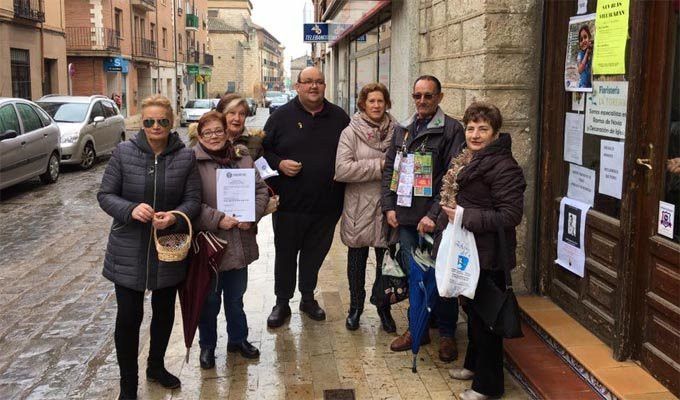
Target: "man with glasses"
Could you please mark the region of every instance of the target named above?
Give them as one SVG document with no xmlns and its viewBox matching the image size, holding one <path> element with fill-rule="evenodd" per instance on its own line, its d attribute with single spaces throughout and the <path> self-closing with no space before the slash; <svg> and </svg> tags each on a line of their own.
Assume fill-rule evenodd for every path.
<svg viewBox="0 0 680 400">
<path fill-rule="evenodd" d="M 309 67 L 300 72 L 295 87 L 298 95 L 270 116 L 264 127 L 266 136 L 263 142 L 264 155 L 269 165 L 278 170 L 280 175 L 269 180 L 273 189 L 280 197 L 280 204 L 273 216 L 273 223 L 275 239 L 275 287 L 276 303 L 266 322 L 271 329 L 281 326 L 292 313 L 288 304 L 294 293 L 299 260 L 299 288 L 302 297 L 299 309 L 315 320 L 325 320 L 325 312 L 314 298 L 319 270 L 331 246 L 335 227 L 341 215 L 345 187 L 334 180 L 336 152 L 341 132 L 349 123 L 349 117 L 341 108 L 324 99 L 325 85 L 324 75 L 317 68 Z"/>
<path fill-rule="evenodd" d="M 456 155 L 465 139 L 464 129 L 460 122 L 444 114 L 439 105 L 443 97 L 439 80 L 435 76 L 423 75 L 415 81 L 412 95 L 416 108 L 415 114 L 402 126 L 396 126 L 391 145 L 387 152 L 382 182 L 382 209 L 390 226 L 398 229 L 401 252 L 401 265 L 409 266 L 409 253 L 418 243 L 420 235 L 433 233 L 437 217 L 441 210 L 439 195 L 442 179 L 449 167 L 452 157 Z M 449 362 L 455 360 L 458 354 L 454 336 L 458 313 L 457 298 L 439 298 L 434 313 L 439 324 L 440 338 L 439 356 L 442 361 Z M 411 349 L 412 340 L 411 333 L 407 331 L 392 342 L 390 348 L 394 351 L 403 351 Z M 420 343 L 425 344 L 431 342 L 427 331 Z"/>
</svg>

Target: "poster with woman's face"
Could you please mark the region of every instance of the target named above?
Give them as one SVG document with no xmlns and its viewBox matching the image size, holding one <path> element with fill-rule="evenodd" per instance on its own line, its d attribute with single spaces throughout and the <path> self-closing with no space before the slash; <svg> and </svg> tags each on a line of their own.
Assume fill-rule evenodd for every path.
<svg viewBox="0 0 680 400">
<path fill-rule="evenodd" d="M 570 18 L 567 42 L 567 47 L 565 65 L 565 90 L 575 92 L 592 92 L 592 69 L 593 49 L 595 37 L 595 14 L 588 14 L 590 15 L 576 16 Z"/>
</svg>

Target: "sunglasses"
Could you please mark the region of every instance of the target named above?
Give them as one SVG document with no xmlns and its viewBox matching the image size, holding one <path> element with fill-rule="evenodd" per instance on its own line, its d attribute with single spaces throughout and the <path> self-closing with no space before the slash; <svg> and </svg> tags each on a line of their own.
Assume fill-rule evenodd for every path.
<svg viewBox="0 0 680 400">
<path fill-rule="evenodd" d="M 166 118 L 160 119 L 156 119 L 148 118 L 143 120 L 143 126 L 146 128 L 152 128 L 157 122 L 160 127 L 166 128 L 170 126 L 170 120 Z"/>
<path fill-rule="evenodd" d="M 418 100 L 422 98 L 423 98 L 426 100 L 431 100 L 439 93 L 434 94 L 428 93 L 420 94 L 422 93 L 412 93 L 412 97 L 414 100 Z"/>
</svg>

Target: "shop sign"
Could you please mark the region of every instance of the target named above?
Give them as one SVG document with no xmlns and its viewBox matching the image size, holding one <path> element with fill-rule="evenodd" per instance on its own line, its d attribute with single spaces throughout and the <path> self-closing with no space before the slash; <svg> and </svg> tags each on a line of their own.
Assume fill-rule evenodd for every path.
<svg viewBox="0 0 680 400">
<path fill-rule="evenodd" d="M 199 67 L 198 65 L 194 65 L 190 64 L 186 66 L 187 68 L 187 73 L 190 75 L 198 75 L 199 73 Z"/>
<path fill-rule="evenodd" d="M 628 82 L 622 81 L 593 81 L 593 93 L 587 97 L 586 106 L 585 133 L 621 139 L 625 139 L 627 110 L 628 88 Z"/>
<path fill-rule="evenodd" d="M 105 72 L 121 72 L 127 74 L 129 69 L 128 65 L 128 61 L 120 57 L 111 57 L 109 58 L 105 58 L 103 63 Z"/>
<path fill-rule="evenodd" d="M 321 43 L 328 42 L 329 38 L 329 28 L 327 23 L 312 23 L 310 24 L 304 24 L 303 32 L 304 36 L 303 41 L 306 43 Z"/>
</svg>

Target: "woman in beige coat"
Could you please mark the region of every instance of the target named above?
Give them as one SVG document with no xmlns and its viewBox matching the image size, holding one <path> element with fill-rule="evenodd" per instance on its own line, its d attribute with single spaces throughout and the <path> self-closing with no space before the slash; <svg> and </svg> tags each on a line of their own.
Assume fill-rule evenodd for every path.
<svg viewBox="0 0 680 400">
<path fill-rule="evenodd" d="M 352 118 L 348 127 L 343 130 L 337 150 L 335 180 L 347 183 L 344 198 L 344 206 L 341 224 L 341 238 L 344 244 L 348 246 L 348 267 L 347 271 L 350 291 L 350 307 L 346 321 L 346 328 L 353 331 L 358 328 L 366 294 L 365 289 L 365 276 L 369 247 L 375 247 L 376 265 L 376 277 L 372 288 L 371 303 L 376 305 L 383 329 L 390 333 L 396 331 L 395 323 L 390 313 L 390 304 L 383 304 L 383 297 L 380 292 L 381 266 L 388 243 L 388 228 L 380 207 L 382 170 L 384 166 L 385 153 L 390 145 L 394 126 L 392 118 L 386 111 L 391 105 L 388 89 L 382 83 L 373 83 L 364 86 L 359 94 L 358 103 L 359 111 Z"/>
<path fill-rule="evenodd" d="M 259 358 L 259 350 L 247 341 L 248 331 L 247 321 L 243 306 L 243 296 L 246 290 L 248 277 L 247 266 L 259 257 L 256 239 L 257 229 L 256 222 L 242 222 L 231 216 L 225 214 L 217 209 L 216 169 L 234 169 L 253 168 L 253 161 L 245 147 L 231 144 L 227 134 L 223 115 L 215 111 L 210 111 L 201 117 L 198 124 L 198 144 L 193 147 L 202 184 L 202 197 L 201 212 L 194 225 L 198 231 L 210 231 L 226 242 L 224 253 L 220 262 L 217 280 L 212 287 L 217 288 L 210 291 L 204 305 L 199 323 L 200 364 L 203 369 L 213 368 L 215 364 L 215 350 L 217 339 L 217 316 L 220 310 L 223 295 L 228 338 L 227 352 L 237 352 L 247 358 Z M 256 171 L 255 196 L 255 214 L 257 222 L 264 214 L 269 197 L 267 187 Z"/>
</svg>

